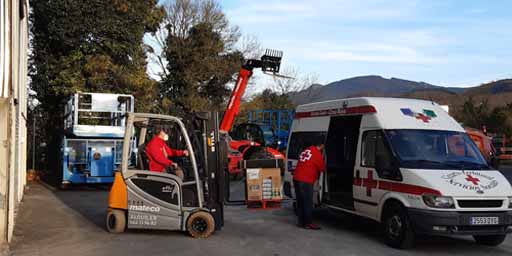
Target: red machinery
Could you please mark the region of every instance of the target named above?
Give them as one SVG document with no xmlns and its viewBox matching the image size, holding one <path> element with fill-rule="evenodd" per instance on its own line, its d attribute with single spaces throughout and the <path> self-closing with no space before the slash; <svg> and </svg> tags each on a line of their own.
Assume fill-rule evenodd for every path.
<svg viewBox="0 0 512 256">
<path fill-rule="evenodd" d="M 268 74 L 275 75 L 279 72 L 282 56 L 282 51 L 266 50 L 265 54 L 259 59 L 249 59 L 243 64 L 240 70 L 239 75 L 229 101 L 223 118 L 220 125 L 220 132 L 228 134 L 233 125 L 235 117 L 238 115 L 240 106 L 241 99 L 245 91 L 248 81 L 252 75 L 255 68 L 261 68 L 264 73 Z M 237 141 L 230 139 L 228 156 L 229 162 L 228 171 L 232 174 L 236 174 L 240 172 L 238 165 L 238 162 L 243 159 L 284 159 L 284 155 L 278 151 L 269 147 L 263 147 L 252 141 L 243 140 Z"/>
<path fill-rule="evenodd" d="M 495 148 L 496 148 L 498 155 L 498 159 L 501 161 L 508 161 L 512 160 L 512 138 L 507 137 L 506 135 L 501 134 L 499 135 L 493 136 L 492 140 Z"/>
<path fill-rule="evenodd" d="M 496 151 L 492 143 L 492 141 L 491 137 L 490 137 L 485 134 L 486 130 L 480 130 L 468 127 L 465 127 L 465 130 L 468 135 L 479 149 L 487 162 L 491 164 L 491 165 L 494 164 L 495 160 Z"/>
</svg>

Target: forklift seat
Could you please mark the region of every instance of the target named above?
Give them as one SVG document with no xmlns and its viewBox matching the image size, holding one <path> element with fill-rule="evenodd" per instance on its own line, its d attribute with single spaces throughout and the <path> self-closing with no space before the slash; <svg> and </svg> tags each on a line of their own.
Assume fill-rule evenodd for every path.
<svg viewBox="0 0 512 256">
<path fill-rule="evenodd" d="M 138 153 L 138 160 L 137 167 L 141 170 L 149 170 L 149 167 L 148 158 L 146 154 L 145 147 L 147 145 L 143 144 L 138 147 L 137 155 Z"/>
</svg>

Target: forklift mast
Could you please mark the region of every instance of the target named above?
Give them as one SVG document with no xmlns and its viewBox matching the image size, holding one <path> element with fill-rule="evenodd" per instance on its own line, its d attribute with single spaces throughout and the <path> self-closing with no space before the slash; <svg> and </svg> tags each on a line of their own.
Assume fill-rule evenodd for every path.
<svg viewBox="0 0 512 256">
<path fill-rule="evenodd" d="M 248 59 L 241 67 L 235 86 L 233 90 L 223 118 L 220 125 L 220 131 L 227 134 L 231 129 L 235 119 L 239 111 L 241 99 L 245 91 L 248 81 L 252 75 L 254 68 L 261 68 L 264 73 L 270 73 L 271 75 L 275 75 L 279 72 L 281 61 L 283 55 L 282 51 L 273 50 L 267 49 L 264 55 L 259 59 Z"/>
<path fill-rule="evenodd" d="M 191 134 L 194 136 L 194 147 L 198 148 L 197 153 L 197 159 L 201 159 L 200 164 L 201 176 L 204 181 L 204 195 L 206 207 L 210 209 L 215 221 L 217 230 L 221 229 L 224 224 L 224 210 L 223 208 L 225 200 L 225 172 L 227 168 L 227 141 L 224 135 L 219 132 L 219 112 L 204 112 L 202 113 L 195 113 L 192 119 L 193 125 Z"/>
</svg>

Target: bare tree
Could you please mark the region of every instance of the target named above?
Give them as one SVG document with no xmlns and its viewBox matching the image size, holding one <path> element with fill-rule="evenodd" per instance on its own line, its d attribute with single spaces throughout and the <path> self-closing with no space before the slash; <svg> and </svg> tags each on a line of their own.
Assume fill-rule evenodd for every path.
<svg viewBox="0 0 512 256">
<path fill-rule="evenodd" d="M 163 49 L 167 47 L 167 39 L 170 34 L 175 37 L 183 39 L 187 38 L 192 27 L 201 23 L 207 23 L 212 25 L 214 31 L 220 34 L 225 45 L 226 52 L 240 51 L 245 58 L 253 58 L 259 56 L 262 52 L 259 42 L 255 36 L 241 36 L 238 26 L 230 24 L 218 2 L 214 0 L 171 0 L 164 4 L 166 15 L 157 32 L 151 34 L 146 37 L 149 62 L 153 64 L 152 68 L 150 64 L 150 71 L 153 76 L 157 76 L 162 79 L 168 76 L 167 63 Z"/>
<path fill-rule="evenodd" d="M 273 82 L 271 86 L 272 90 L 282 95 L 291 93 L 298 92 L 308 89 L 312 85 L 318 83 L 318 75 L 313 73 L 301 74 L 298 68 L 289 66 L 282 68 L 280 74 L 285 78 L 277 76 L 273 78 Z"/>
<path fill-rule="evenodd" d="M 299 69 L 295 67 L 287 66 L 282 69 L 280 74 L 288 78 L 274 77 L 274 78 L 270 88 L 275 92 L 281 95 L 287 95 L 289 99 L 294 103 L 301 103 L 302 99 L 306 99 L 311 100 L 317 98 L 320 94 L 320 90 L 314 85 L 318 85 L 318 75 L 313 73 L 308 73 L 302 74 Z"/>
<path fill-rule="evenodd" d="M 242 52 L 245 59 L 256 59 L 260 57 L 263 53 L 264 51 L 259 41 L 256 36 L 252 35 L 243 35 L 240 39 L 237 47 L 240 52 Z"/>
</svg>

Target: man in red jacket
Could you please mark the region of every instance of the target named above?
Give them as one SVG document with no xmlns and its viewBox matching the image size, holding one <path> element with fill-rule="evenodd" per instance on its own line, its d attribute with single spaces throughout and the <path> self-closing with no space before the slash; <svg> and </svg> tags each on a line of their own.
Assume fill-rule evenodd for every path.
<svg viewBox="0 0 512 256">
<path fill-rule="evenodd" d="M 183 170 L 180 169 L 177 164 L 170 160 L 169 157 L 173 157 L 188 156 L 189 154 L 188 150 L 180 150 L 172 149 L 167 145 L 168 135 L 162 127 L 156 127 L 155 134 L 151 140 L 147 144 L 145 148 L 146 154 L 148 158 L 149 162 L 149 170 L 157 172 L 165 172 L 166 168 L 170 167 L 174 168 L 175 172 L 174 174 L 183 179 L 184 175 Z"/>
<path fill-rule="evenodd" d="M 294 186 L 296 198 L 296 203 L 298 219 L 298 225 L 304 228 L 318 230 L 320 227 L 312 223 L 313 197 L 314 184 L 318 178 L 321 172 L 325 171 L 325 165 L 322 153 L 324 148 L 323 138 L 319 138 L 315 145 L 310 146 L 301 153 L 295 170 L 293 173 Z"/>
</svg>

